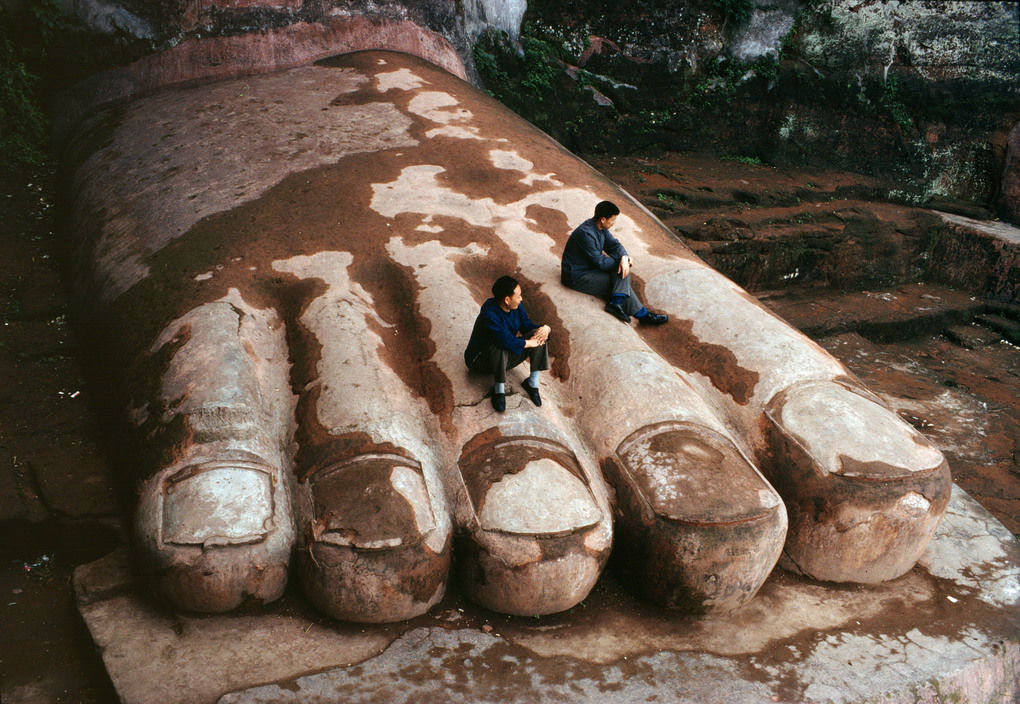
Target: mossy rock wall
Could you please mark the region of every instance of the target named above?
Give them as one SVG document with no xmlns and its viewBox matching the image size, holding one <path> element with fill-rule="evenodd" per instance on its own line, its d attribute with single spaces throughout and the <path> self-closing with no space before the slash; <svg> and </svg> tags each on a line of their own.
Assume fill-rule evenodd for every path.
<svg viewBox="0 0 1020 704">
<path fill-rule="evenodd" d="M 769 163 L 832 166 L 901 180 L 900 198 L 905 202 L 989 215 L 1001 181 L 1006 135 L 1020 117 L 1017 5 L 997 2 L 897 2 L 893 0 L 753 0 L 749 13 L 739 0 L 639 0 L 635 2 L 589 0 L 582 14 L 563 0 L 534 0 L 530 3 L 519 45 L 493 33 L 476 44 L 475 53 L 484 80 L 493 93 L 576 151 L 636 152 L 661 150 L 702 151 L 760 159 Z"/>
</svg>

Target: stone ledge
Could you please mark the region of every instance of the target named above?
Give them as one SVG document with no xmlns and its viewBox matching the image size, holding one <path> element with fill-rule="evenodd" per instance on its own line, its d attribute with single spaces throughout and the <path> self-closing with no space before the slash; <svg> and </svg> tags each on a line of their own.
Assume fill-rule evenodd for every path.
<svg viewBox="0 0 1020 704">
<path fill-rule="evenodd" d="M 315 614 L 293 593 L 261 612 L 201 618 L 161 611 L 136 593 L 123 552 L 79 568 L 74 577 L 80 610 L 124 704 L 220 702 L 224 704 L 299 701 L 404 702 L 438 699 L 448 702 L 633 701 L 667 693 L 672 702 L 886 702 L 891 704 L 939 701 L 1008 704 L 1020 696 L 1020 543 L 965 492 L 955 487 L 946 516 L 920 563 L 903 578 L 875 586 L 820 584 L 777 570 L 751 603 L 730 614 L 697 619 L 669 614 L 637 602 L 619 589 L 609 572 L 587 601 L 567 613 L 538 620 L 502 616 L 473 607 L 452 593 L 428 615 L 399 626 L 358 626 L 331 621 Z"/>
</svg>

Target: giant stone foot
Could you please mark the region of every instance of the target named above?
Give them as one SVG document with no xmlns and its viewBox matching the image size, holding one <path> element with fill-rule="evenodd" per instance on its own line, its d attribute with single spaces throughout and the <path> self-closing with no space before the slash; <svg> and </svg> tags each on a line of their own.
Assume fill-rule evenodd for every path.
<svg viewBox="0 0 1020 704">
<path fill-rule="evenodd" d="M 292 550 L 301 587 L 317 607 L 337 618 L 374 623 L 421 615 L 441 598 L 453 563 L 465 595 L 490 609 L 530 616 L 566 610 L 584 599 L 605 566 L 614 537 L 640 593 L 664 607 L 697 612 L 734 609 L 753 597 L 785 550 L 789 565 L 817 579 L 864 582 L 894 578 L 910 569 L 932 535 L 949 498 L 950 478 L 943 456 L 859 384 L 839 363 L 687 251 L 639 204 L 539 132 L 462 81 L 413 56 L 366 51 L 291 70 L 156 93 L 81 120 L 71 143 L 69 197 L 76 238 L 75 280 L 80 310 L 127 414 L 140 497 L 135 528 L 141 566 L 172 605 L 200 611 L 228 611 L 246 599 L 270 600 L 282 593 Z M 495 278 L 506 272 L 520 279 L 530 317 L 551 326 L 552 369 L 542 377 L 543 407 L 511 394 L 505 414 L 494 414 L 484 396 L 490 381 L 468 373 L 461 357 L 477 311 Z M 635 284 L 651 307 L 670 313 L 670 324 L 657 328 L 623 328 L 596 300 L 559 284 L 559 257 L 568 234 L 605 198 L 624 210 L 614 230 L 636 259 Z"/>
</svg>

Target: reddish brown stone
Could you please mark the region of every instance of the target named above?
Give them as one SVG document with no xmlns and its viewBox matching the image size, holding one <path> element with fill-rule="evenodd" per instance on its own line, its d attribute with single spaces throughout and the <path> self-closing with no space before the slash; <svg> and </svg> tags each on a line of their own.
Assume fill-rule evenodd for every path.
<svg viewBox="0 0 1020 704">
<path fill-rule="evenodd" d="M 692 613 L 725 612 L 743 605 L 756 594 L 779 558 L 786 535 L 786 514 L 778 494 L 732 444 L 716 432 L 689 424 L 667 424 L 639 430 L 621 444 L 616 457 L 604 461 L 603 470 L 616 489 L 617 502 L 615 522 L 622 561 L 627 565 L 626 578 L 645 598 L 660 606 Z"/>
</svg>

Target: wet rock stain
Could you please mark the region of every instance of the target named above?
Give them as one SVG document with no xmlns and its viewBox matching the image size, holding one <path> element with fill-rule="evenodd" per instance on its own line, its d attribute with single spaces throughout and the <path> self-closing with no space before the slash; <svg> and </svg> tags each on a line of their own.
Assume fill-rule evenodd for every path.
<svg viewBox="0 0 1020 704">
<path fill-rule="evenodd" d="M 672 318 L 668 325 L 642 331 L 642 336 L 661 356 L 675 366 L 687 372 L 706 376 L 715 388 L 732 398 L 736 404 L 749 405 L 760 377 L 759 373 L 741 366 L 733 352 L 724 346 L 704 342 L 693 333 L 694 321 Z"/>
</svg>

